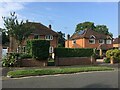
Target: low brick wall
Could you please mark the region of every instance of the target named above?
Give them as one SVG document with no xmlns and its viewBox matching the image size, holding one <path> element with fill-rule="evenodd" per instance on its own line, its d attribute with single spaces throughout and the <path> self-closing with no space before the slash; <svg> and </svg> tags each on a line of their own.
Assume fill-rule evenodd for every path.
<svg viewBox="0 0 120 90">
<path fill-rule="evenodd" d="M 47 66 L 47 60 L 40 60 L 28 59 L 22 59 L 21 62 L 21 66 L 26 67 L 38 67 Z"/>
<path fill-rule="evenodd" d="M 95 59 L 91 57 L 68 57 L 64 58 L 55 58 L 55 65 L 58 66 L 71 65 L 87 65 L 94 64 L 95 63 Z"/>
</svg>

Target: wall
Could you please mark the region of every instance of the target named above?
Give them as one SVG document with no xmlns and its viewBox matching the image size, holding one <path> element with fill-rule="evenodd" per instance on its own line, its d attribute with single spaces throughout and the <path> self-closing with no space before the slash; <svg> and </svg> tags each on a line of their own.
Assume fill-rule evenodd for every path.
<svg viewBox="0 0 120 90">
<path fill-rule="evenodd" d="M 95 59 L 94 58 L 86 57 L 68 57 L 64 58 L 55 58 L 55 65 L 58 66 L 71 65 L 86 65 L 95 64 Z"/>
<path fill-rule="evenodd" d="M 24 59 L 22 60 L 21 61 L 21 66 L 24 67 L 38 67 L 47 66 L 47 60 L 38 60 L 28 59 Z"/>
</svg>

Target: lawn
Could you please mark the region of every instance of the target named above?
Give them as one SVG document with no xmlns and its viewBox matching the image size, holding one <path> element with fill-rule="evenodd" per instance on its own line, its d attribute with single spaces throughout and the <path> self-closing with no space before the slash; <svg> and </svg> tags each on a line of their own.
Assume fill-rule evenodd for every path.
<svg viewBox="0 0 120 90">
<path fill-rule="evenodd" d="M 9 71 L 7 74 L 8 77 L 15 78 L 29 76 L 34 76 L 43 75 L 47 75 L 62 74 L 66 74 L 75 73 L 82 72 L 97 71 L 102 71 L 115 70 L 113 68 L 100 66 L 85 66 L 83 67 L 71 67 L 57 68 L 43 69 L 36 69 L 22 70 Z"/>
</svg>

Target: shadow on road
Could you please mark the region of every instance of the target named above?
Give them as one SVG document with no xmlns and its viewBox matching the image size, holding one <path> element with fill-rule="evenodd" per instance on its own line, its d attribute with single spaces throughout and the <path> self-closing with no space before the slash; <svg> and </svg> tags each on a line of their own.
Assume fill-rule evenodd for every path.
<svg viewBox="0 0 120 90">
<path fill-rule="evenodd" d="M 97 83 L 97 84 L 91 84 L 81 88 L 115 88 L 115 87 L 113 87 L 109 85 L 105 85 L 105 84 Z M 117 88 L 117 87 L 116 88 Z"/>
</svg>

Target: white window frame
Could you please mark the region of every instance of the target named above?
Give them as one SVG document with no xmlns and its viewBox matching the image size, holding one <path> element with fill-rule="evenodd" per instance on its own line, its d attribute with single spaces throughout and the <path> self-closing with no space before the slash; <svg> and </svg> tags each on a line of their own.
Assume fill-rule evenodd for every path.
<svg viewBox="0 0 120 90">
<path fill-rule="evenodd" d="M 51 35 L 46 35 L 45 38 L 47 40 L 53 40 L 53 36 Z"/>
<path fill-rule="evenodd" d="M 53 46 L 50 46 L 49 49 L 49 53 L 53 53 L 54 51 L 54 50 Z"/>
<path fill-rule="evenodd" d="M 101 39 L 99 40 L 98 39 L 99 44 L 103 44 L 106 42 L 104 41 L 106 40 Z M 101 40 L 102 40 L 102 43 L 100 43 L 100 41 Z"/>
<path fill-rule="evenodd" d="M 107 39 L 106 42 L 106 44 L 112 44 L 112 40 L 111 39 Z M 108 43 L 108 41 L 109 41 L 109 42 Z"/>
<path fill-rule="evenodd" d="M 34 34 L 34 39 L 39 39 L 41 37 L 37 34 Z M 38 38 L 35 38 L 35 36 L 38 36 Z"/>
</svg>

